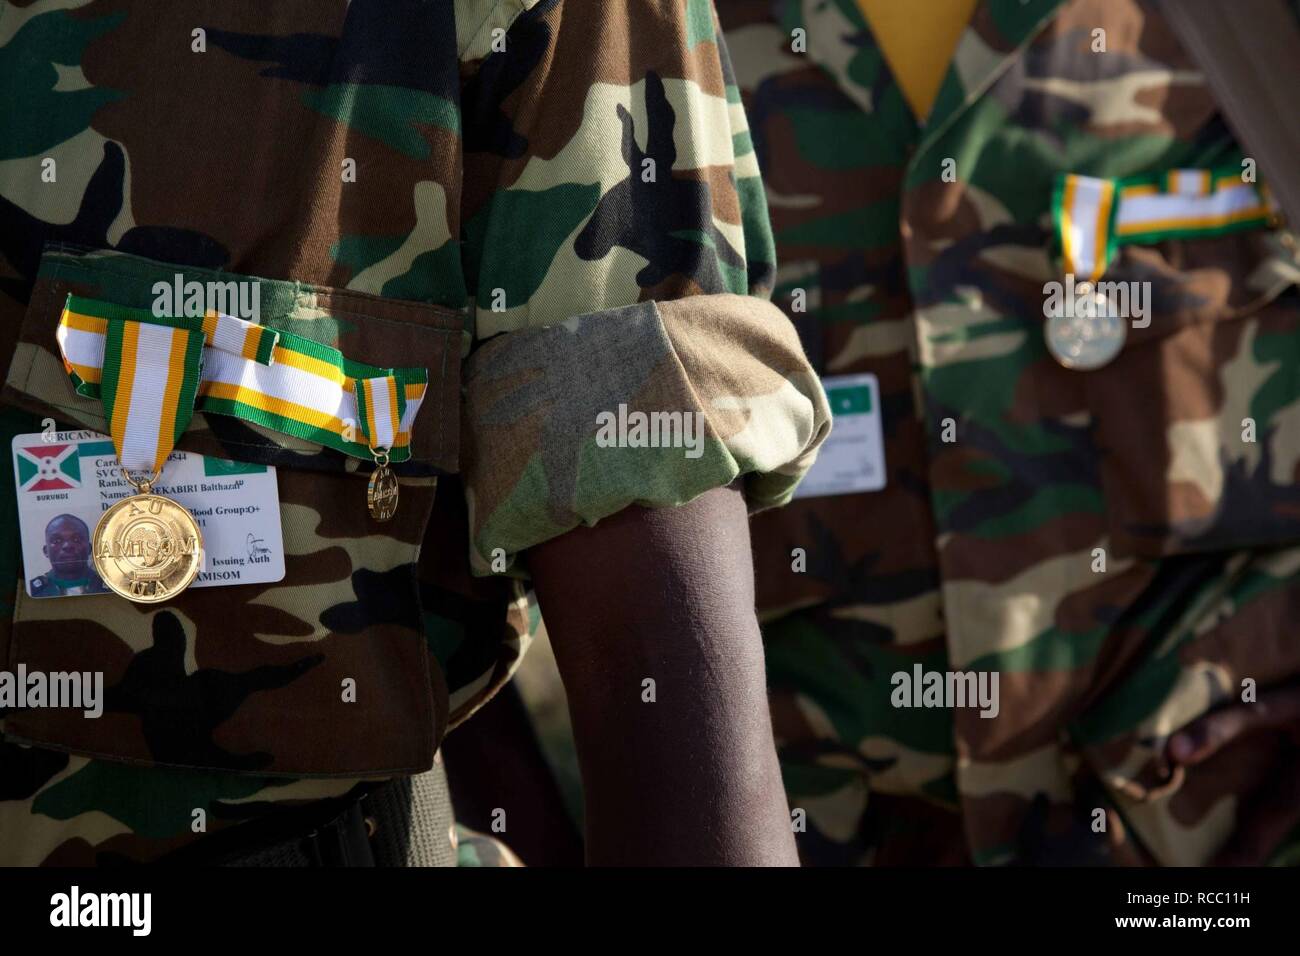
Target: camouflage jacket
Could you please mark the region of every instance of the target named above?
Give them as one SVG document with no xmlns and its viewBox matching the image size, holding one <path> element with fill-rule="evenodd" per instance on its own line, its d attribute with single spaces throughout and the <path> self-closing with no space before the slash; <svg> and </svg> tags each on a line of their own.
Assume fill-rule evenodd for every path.
<svg viewBox="0 0 1300 956">
<path fill-rule="evenodd" d="M 212 830 L 265 814 L 272 805 L 349 793 L 367 781 L 430 767 L 438 740 L 505 681 L 529 637 L 521 551 L 634 502 L 672 506 L 743 475 L 754 510 L 786 501 L 828 427 L 828 407 L 789 321 L 767 301 L 774 275 L 772 239 L 743 112 L 709 3 L 690 0 L 655 6 L 552 0 L 335 0 L 276 4 L 188 2 L 143 7 L 120 0 L 83 0 L 63 5 L 0 3 L 0 75 L 10 107 L 0 113 L 0 362 L 6 366 L 4 434 L 38 430 L 42 415 L 68 426 L 106 430 L 101 407 L 71 390 L 53 335 L 67 294 L 149 309 L 155 281 L 256 282 L 261 324 L 335 347 L 356 362 L 428 369 L 429 393 L 414 424 L 396 521 L 372 524 L 364 503 L 368 464 L 238 418 L 198 413 L 178 448 L 277 466 L 287 572 L 278 585 L 190 590 L 162 606 L 134 605 L 109 595 L 35 601 L 20 588 L 0 625 L 0 661 L 34 670 L 103 670 L 106 714 L 97 721 L 51 709 L 0 713 L 0 862 L 95 862 L 148 859 Z M 658 411 L 696 423 L 689 450 L 600 432 L 605 422 Z M 11 485 L 5 484 L 0 569 L 20 583 Z"/>
<path fill-rule="evenodd" d="M 1064 278 L 1053 248 L 1052 191 L 1059 174 L 1128 177 L 1239 165 L 1242 154 L 1202 77 L 1154 3 L 1143 0 L 982 0 L 959 42 L 930 117 L 917 124 L 855 0 L 718 3 L 767 191 L 780 263 L 775 299 L 792 317 L 819 374 L 878 377 L 887 481 L 882 491 L 803 499 L 754 519 L 754 543 L 775 723 L 791 805 L 806 810 L 805 860 L 958 861 L 961 835 L 975 863 L 1116 861 L 1203 865 L 1231 846 L 1242 819 L 1269 812 L 1275 836 L 1295 835 L 1294 750 L 1281 733 L 1244 736 L 1201 766 L 1173 772 L 1163 754 L 1170 735 L 1213 708 L 1238 702 L 1252 680 L 1262 693 L 1300 677 L 1300 647 L 1290 634 L 1300 603 L 1300 304 L 1293 285 L 1300 272 L 1282 233 L 1266 229 L 1121 246 L 1103 279 L 1150 284 L 1150 327 L 1132 329 L 1116 360 L 1093 372 L 1058 365 L 1043 342 L 1045 284 Z M 1000 709 L 894 706 L 895 676 L 971 670 L 999 675 Z M 1284 839 L 1238 859 L 1281 859 Z"/>
</svg>

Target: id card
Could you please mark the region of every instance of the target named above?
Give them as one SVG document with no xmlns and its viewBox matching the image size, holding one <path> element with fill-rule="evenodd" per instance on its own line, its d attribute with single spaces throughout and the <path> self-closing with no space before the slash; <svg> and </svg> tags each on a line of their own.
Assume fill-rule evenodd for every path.
<svg viewBox="0 0 1300 956">
<path fill-rule="evenodd" d="M 20 530 L 27 594 L 34 598 L 110 593 L 95 571 L 90 551 L 92 534 L 102 512 L 135 491 L 121 475 L 112 439 L 89 430 L 18 435 L 12 442 Z M 177 451 L 170 455 L 155 492 L 174 499 L 191 512 L 202 529 L 204 548 L 201 568 L 191 588 L 278 582 L 286 576 L 276 473 L 271 466 L 243 463 Z"/>
<path fill-rule="evenodd" d="M 886 475 L 878 380 L 874 374 L 824 377 L 822 382 L 832 414 L 832 431 L 819 450 L 817 459 L 796 490 L 794 498 L 802 498 L 876 491 L 886 487 Z"/>
</svg>

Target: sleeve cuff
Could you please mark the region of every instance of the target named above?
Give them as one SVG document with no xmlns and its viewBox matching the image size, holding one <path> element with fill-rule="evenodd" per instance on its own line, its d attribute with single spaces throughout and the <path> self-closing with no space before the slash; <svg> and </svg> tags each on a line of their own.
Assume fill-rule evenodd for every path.
<svg viewBox="0 0 1300 956">
<path fill-rule="evenodd" d="M 792 324 L 780 310 L 762 298 L 719 293 L 582 314 L 558 325 L 505 333 L 485 343 L 466 360 L 462 460 L 471 532 L 471 563 L 476 574 L 515 572 L 518 553 L 582 524 L 591 525 L 633 503 L 652 507 L 680 505 L 743 474 L 750 512 L 787 503 L 830 429 L 830 412 L 821 384 L 807 361 Z"/>
</svg>

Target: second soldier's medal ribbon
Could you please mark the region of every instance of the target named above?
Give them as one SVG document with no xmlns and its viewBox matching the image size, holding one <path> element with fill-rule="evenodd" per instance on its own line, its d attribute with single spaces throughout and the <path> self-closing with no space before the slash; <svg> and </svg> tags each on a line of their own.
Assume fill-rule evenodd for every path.
<svg viewBox="0 0 1300 956">
<path fill-rule="evenodd" d="M 176 501 L 152 491 L 176 442 L 192 418 L 200 377 L 205 337 L 201 318 L 167 318 L 148 323 L 133 321 L 109 322 L 106 327 L 100 396 L 123 475 L 136 492 L 104 511 L 92 535 L 92 555 L 96 570 L 110 590 L 135 602 L 156 603 L 171 598 L 192 584 L 202 562 L 202 532 L 193 515 Z"/>
<path fill-rule="evenodd" d="M 1167 239 L 1207 237 L 1268 226 L 1276 215 L 1263 184 L 1243 180 L 1241 167 L 1228 166 L 1209 169 L 1173 169 L 1157 174 L 1111 179 L 1063 173 L 1057 177 L 1052 200 L 1052 214 L 1063 271 L 1091 282 L 1099 281 L 1120 245 L 1153 244 Z"/>
<path fill-rule="evenodd" d="M 1064 367 L 1086 371 L 1103 367 L 1122 350 L 1128 334 L 1128 320 L 1098 287 L 1119 246 L 1156 243 L 1171 239 L 1194 239 L 1265 227 L 1275 223 L 1276 210 L 1264 185 L 1244 179 L 1239 165 L 1207 169 L 1173 169 L 1160 173 L 1124 178 L 1108 178 L 1069 174 L 1057 175 L 1052 204 L 1055 240 L 1067 286 L 1064 309 L 1049 315 L 1043 331 L 1049 352 Z"/>
</svg>

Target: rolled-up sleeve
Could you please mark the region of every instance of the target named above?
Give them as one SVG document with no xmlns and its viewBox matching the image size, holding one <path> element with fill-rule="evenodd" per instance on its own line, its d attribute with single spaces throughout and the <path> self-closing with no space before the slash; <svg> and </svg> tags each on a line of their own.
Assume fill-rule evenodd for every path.
<svg viewBox="0 0 1300 956">
<path fill-rule="evenodd" d="M 708 0 L 620 4 L 551 0 L 514 19 L 501 51 L 484 57 L 464 89 L 467 147 L 462 257 L 475 309 L 474 347 L 465 362 L 461 465 L 470 516 L 471 558 L 476 574 L 521 570 L 516 559 L 526 549 L 633 504 L 673 507 L 741 477 L 751 512 L 788 502 L 830 428 L 828 403 L 789 319 L 767 300 L 776 267 L 763 187 L 729 61 Z"/>
</svg>

